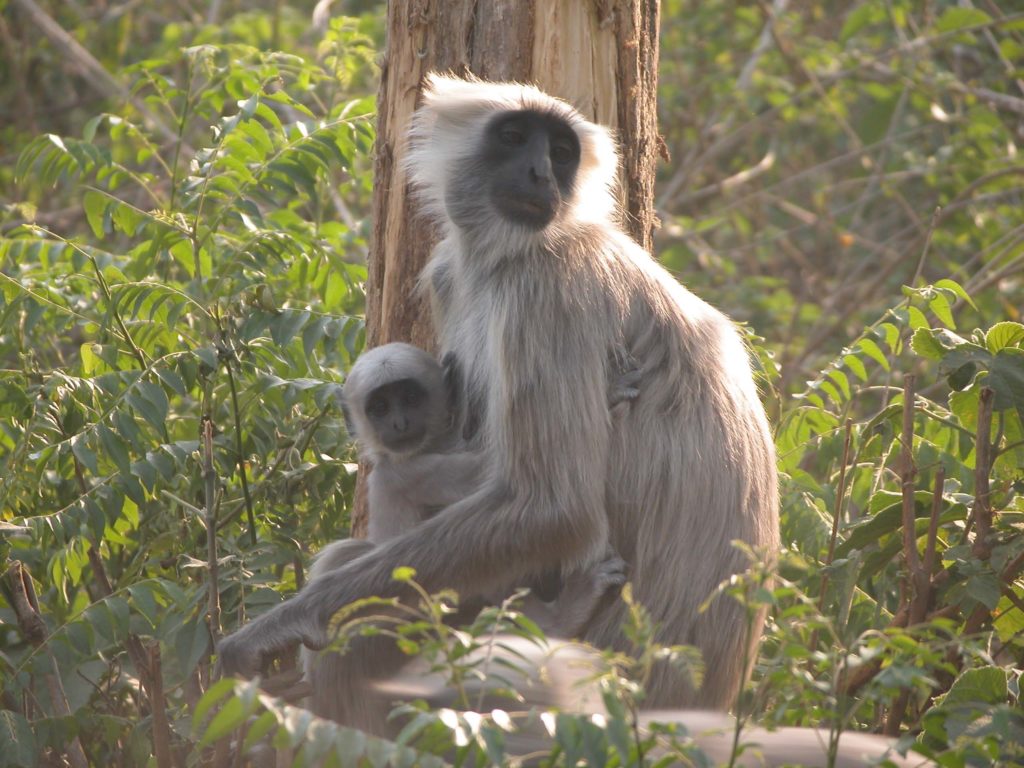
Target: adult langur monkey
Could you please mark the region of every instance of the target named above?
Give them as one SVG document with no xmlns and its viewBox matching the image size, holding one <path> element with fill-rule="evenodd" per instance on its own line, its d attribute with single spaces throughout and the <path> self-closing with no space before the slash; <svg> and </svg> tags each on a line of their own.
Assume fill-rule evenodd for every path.
<svg viewBox="0 0 1024 768">
<path fill-rule="evenodd" d="M 474 442 L 490 460 L 482 489 L 353 562 L 309 583 L 300 593 L 223 640 L 218 648 L 224 671 L 254 675 L 266 656 L 299 641 L 313 648 L 326 644 L 328 620 L 341 607 L 364 596 L 405 594 L 390 576 L 399 564 L 415 568 L 418 581 L 428 590 L 451 588 L 468 597 L 511 583 L 527 583 L 552 566 L 594 563 L 609 542 L 629 565 L 636 598 L 658 623 L 658 641 L 699 645 L 707 663 L 704 685 L 696 691 L 666 665 L 652 677 L 645 706 L 729 708 L 744 679 L 764 618 L 749 619 L 743 605 L 719 597 L 703 612 L 698 608 L 722 581 L 746 569 L 746 557 L 731 544 L 737 539 L 770 554 L 778 545 L 777 488 L 771 437 L 751 373 L 748 352 L 730 320 L 678 284 L 618 227 L 615 198 L 616 149 L 608 133 L 562 102 L 524 85 L 485 83 L 432 75 L 414 120 L 406 166 L 426 211 L 439 222 L 443 236 L 423 276 L 435 300 L 435 317 L 441 349 L 458 357 Z M 613 429 L 605 390 L 616 349 L 625 349 L 643 373 L 639 395 Z M 621 628 L 625 607 L 617 601 L 594 616 L 582 637 L 596 645 L 626 647 Z"/>
</svg>

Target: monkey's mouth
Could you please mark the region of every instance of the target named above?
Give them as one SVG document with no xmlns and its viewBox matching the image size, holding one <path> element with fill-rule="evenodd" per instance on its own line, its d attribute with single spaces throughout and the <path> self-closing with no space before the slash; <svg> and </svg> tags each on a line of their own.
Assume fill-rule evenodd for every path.
<svg viewBox="0 0 1024 768">
<path fill-rule="evenodd" d="M 384 442 L 387 449 L 395 453 L 412 453 L 419 450 L 424 440 L 425 434 L 422 430 L 418 432 L 401 436 L 395 436 L 391 437 Z"/>
<path fill-rule="evenodd" d="M 528 197 L 520 195 L 506 195 L 498 198 L 497 202 L 499 211 L 512 223 L 521 224 L 534 229 L 541 229 L 547 226 L 554 218 L 555 208 L 553 201 L 539 197 Z"/>
</svg>

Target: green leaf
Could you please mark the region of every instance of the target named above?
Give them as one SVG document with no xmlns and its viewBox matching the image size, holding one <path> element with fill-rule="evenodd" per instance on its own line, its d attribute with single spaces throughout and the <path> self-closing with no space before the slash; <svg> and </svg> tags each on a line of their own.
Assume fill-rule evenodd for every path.
<svg viewBox="0 0 1024 768">
<path fill-rule="evenodd" d="M 155 373 L 161 380 L 165 384 L 177 394 L 183 396 L 187 395 L 188 389 L 180 375 L 174 370 L 170 368 L 164 368 L 155 368 Z"/>
<path fill-rule="evenodd" d="M 865 2 L 858 5 L 848 13 L 839 36 L 839 41 L 844 44 L 860 30 L 870 25 L 884 20 L 885 16 L 884 8 L 880 4 Z"/>
<path fill-rule="evenodd" d="M 108 231 L 106 228 L 106 216 L 109 202 L 109 198 L 93 190 L 88 190 L 84 193 L 83 200 L 83 206 L 90 227 L 97 238 L 103 238 Z"/>
<path fill-rule="evenodd" d="M 283 311 L 270 325 L 271 336 L 277 345 L 283 347 L 287 345 L 309 319 L 310 313 L 306 311 Z"/>
<path fill-rule="evenodd" d="M 156 428 L 162 429 L 167 417 L 169 406 L 169 402 L 163 388 L 156 384 L 143 380 L 136 385 L 136 390 L 145 404 L 141 408 L 144 418 Z"/>
<path fill-rule="evenodd" d="M 97 425 L 96 430 L 99 437 L 101 446 L 122 473 L 130 475 L 131 463 L 127 445 L 120 437 L 105 425 L 101 423 Z"/>
<path fill-rule="evenodd" d="M 11 710 L 3 709 L 0 713 L 0 756 L 0 764 L 14 768 L 35 768 L 37 756 L 37 748 L 32 728 L 28 721 L 21 715 Z"/>
<path fill-rule="evenodd" d="M 212 372 L 217 370 L 219 366 L 217 352 L 213 347 L 200 347 L 192 350 L 196 357 L 200 360 L 202 368 L 206 368 L 206 373 Z"/>
<path fill-rule="evenodd" d="M 848 354 L 843 357 L 843 362 L 860 381 L 865 382 L 868 380 L 868 374 L 865 366 L 860 358 L 853 354 Z"/>
<path fill-rule="evenodd" d="M 99 472 L 97 458 L 93 450 L 90 449 L 86 441 L 86 436 L 83 432 L 71 438 L 70 443 L 73 455 L 95 476 L 99 476 Z"/>
<path fill-rule="evenodd" d="M 965 591 L 972 598 L 991 610 L 995 608 L 1001 598 L 1001 583 L 996 573 L 986 572 L 970 576 L 965 583 Z"/>
<path fill-rule="evenodd" d="M 914 333 L 911 339 L 910 345 L 912 350 L 918 355 L 925 358 L 935 360 L 941 360 L 945 354 L 945 350 L 942 345 L 938 342 L 930 328 L 919 328 Z"/>
<path fill-rule="evenodd" d="M 214 716 L 208 727 L 204 731 L 199 743 L 200 748 L 208 746 L 220 739 L 229 735 L 232 731 L 241 726 L 250 713 L 246 711 L 241 700 L 238 696 L 232 696 Z"/>
<path fill-rule="evenodd" d="M 190 675 L 197 666 L 200 660 L 206 656 L 211 647 L 211 641 L 209 627 L 201 617 L 195 617 L 183 625 L 175 635 L 175 641 L 174 646 L 177 652 L 177 658 L 182 672 L 185 676 Z"/>
<path fill-rule="evenodd" d="M 881 349 L 872 339 L 865 337 L 860 340 L 857 345 L 865 354 L 874 360 L 886 371 L 890 370 L 890 365 L 886 356 Z"/>
<path fill-rule="evenodd" d="M 951 389 L 958 391 L 966 389 L 973 381 L 978 369 L 977 365 L 973 362 L 968 362 L 963 365 L 950 371 L 947 376 L 947 381 Z"/>
<path fill-rule="evenodd" d="M 908 309 L 908 322 L 911 329 L 916 330 L 922 328 L 929 328 L 930 325 L 925 315 L 921 310 L 914 306 L 910 306 Z"/>
<path fill-rule="evenodd" d="M 967 28 L 986 24 L 992 21 L 991 17 L 986 13 L 976 8 L 962 7 L 950 7 L 945 10 L 936 22 L 935 27 L 938 33 L 948 33 Z"/>
<path fill-rule="evenodd" d="M 396 581 L 405 582 L 411 581 L 415 575 L 415 569 L 406 566 L 402 566 L 393 570 L 392 575 L 392 579 Z"/>
<path fill-rule="evenodd" d="M 989 364 L 989 374 L 985 383 L 995 391 L 993 406 L 994 410 L 1004 410 L 1014 408 L 1024 416 L 1024 351 L 1016 348 L 1005 348 L 992 358 Z"/>
<path fill-rule="evenodd" d="M 997 667 L 982 667 L 966 670 L 956 679 L 940 705 L 944 708 L 953 705 L 977 706 L 981 703 L 994 704 L 1006 703 L 1008 696 L 1008 683 L 1006 671 Z"/>
<path fill-rule="evenodd" d="M 948 328 L 956 328 L 955 323 L 948 298 L 942 293 L 936 293 L 930 300 L 928 304 L 929 308 L 944 325 Z"/>
<path fill-rule="evenodd" d="M 975 303 L 963 287 L 957 282 L 951 279 L 945 278 L 939 280 L 934 283 L 935 287 L 949 291 L 959 298 L 963 300 L 977 310 Z"/>
<path fill-rule="evenodd" d="M 1018 346 L 1024 339 L 1024 324 L 1008 321 L 1004 321 L 995 324 L 988 330 L 985 336 L 985 343 L 988 350 L 994 354 L 1008 347 Z"/>
<path fill-rule="evenodd" d="M 828 378 L 832 380 L 839 387 L 843 394 L 843 400 L 845 401 L 850 399 L 851 395 L 851 391 L 848 378 L 841 370 L 835 369 L 828 373 Z"/>
<path fill-rule="evenodd" d="M 878 327 L 884 335 L 885 341 L 891 351 L 895 353 L 899 353 L 900 347 L 900 339 L 901 333 L 899 328 L 892 323 L 884 322 Z"/>
</svg>

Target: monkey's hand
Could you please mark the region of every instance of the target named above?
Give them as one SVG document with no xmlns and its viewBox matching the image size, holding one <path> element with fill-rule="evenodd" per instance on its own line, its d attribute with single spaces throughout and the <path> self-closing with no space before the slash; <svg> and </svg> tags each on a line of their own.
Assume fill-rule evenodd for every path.
<svg viewBox="0 0 1024 768">
<path fill-rule="evenodd" d="M 572 573 L 565 577 L 562 589 L 553 603 L 542 603 L 531 594 L 524 603 L 524 610 L 541 628 L 548 636 L 576 637 L 581 634 L 604 603 L 616 596 L 627 579 L 628 564 L 610 549 L 604 559 L 585 570 Z"/>
<path fill-rule="evenodd" d="M 563 625 L 562 630 L 569 636 L 576 636 L 581 633 L 604 604 L 618 595 L 627 578 L 628 564 L 610 549 L 604 559 L 584 571 L 574 573 L 569 575 L 554 605 L 555 610 L 562 618 Z"/>
<path fill-rule="evenodd" d="M 236 676 L 250 678 L 262 673 L 270 661 L 281 652 L 293 650 L 300 642 L 315 650 L 324 647 L 327 643 L 326 630 L 317 625 L 310 612 L 303 609 L 303 601 L 299 596 L 276 607 L 220 641 L 217 646 L 218 659 L 217 667 L 221 676 Z"/>
<path fill-rule="evenodd" d="M 603 560 L 593 566 L 588 570 L 570 575 L 566 581 L 558 600 L 566 599 L 574 603 L 587 604 L 596 607 L 599 601 L 610 593 L 618 594 L 621 588 L 627 582 L 628 564 L 614 552 L 609 552 Z"/>
</svg>

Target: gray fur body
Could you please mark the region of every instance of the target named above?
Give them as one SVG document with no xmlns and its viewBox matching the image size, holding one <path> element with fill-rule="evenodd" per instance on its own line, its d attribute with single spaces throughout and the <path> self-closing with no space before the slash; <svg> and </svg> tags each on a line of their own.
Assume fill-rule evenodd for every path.
<svg viewBox="0 0 1024 768">
<path fill-rule="evenodd" d="M 266 654 L 296 641 L 322 647 L 329 618 L 340 607 L 367 595 L 405 594 L 390 578 L 396 565 L 412 566 L 425 589 L 453 588 L 464 596 L 482 595 L 511 583 L 525 584 L 552 566 L 595 563 L 608 543 L 629 563 L 635 596 L 659 623 L 662 643 L 694 643 L 704 652 L 707 669 L 704 687 L 695 692 L 666 667 L 655 671 L 646 705 L 727 708 L 735 698 L 764 621 L 724 597 L 701 613 L 698 608 L 720 582 L 748 567 L 731 543 L 736 538 L 773 555 L 778 537 L 776 473 L 769 429 L 751 375 L 748 352 L 730 321 L 677 283 L 614 225 L 615 147 L 608 134 L 564 104 L 526 85 L 477 83 L 433 76 L 415 120 L 407 166 L 427 211 L 441 224 L 443 236 L 424 277 L 434 297 L 440 347 L 458 354 L 469 413 L 480 421 L 471 447 L 487 457 L 482 487 L 416 527 L 310 584 L 302 592 L 224 640 L 219 649 L 225 670 L 253 674 Z M 490 208 L 475 150 L 484 125 L 496 113 L 530 108 L 557 114 L 574 128 L 582 149 L 574 190 L 551 224 L 537 232 L 502 219 Z M 606 389 L 611 362 L 621 348 L 639 365 L 644 385 L 613 430 Z M 623 647 L 621 602 L 601 610 L 582 635 L 596 645 Z"/>
</svg>

